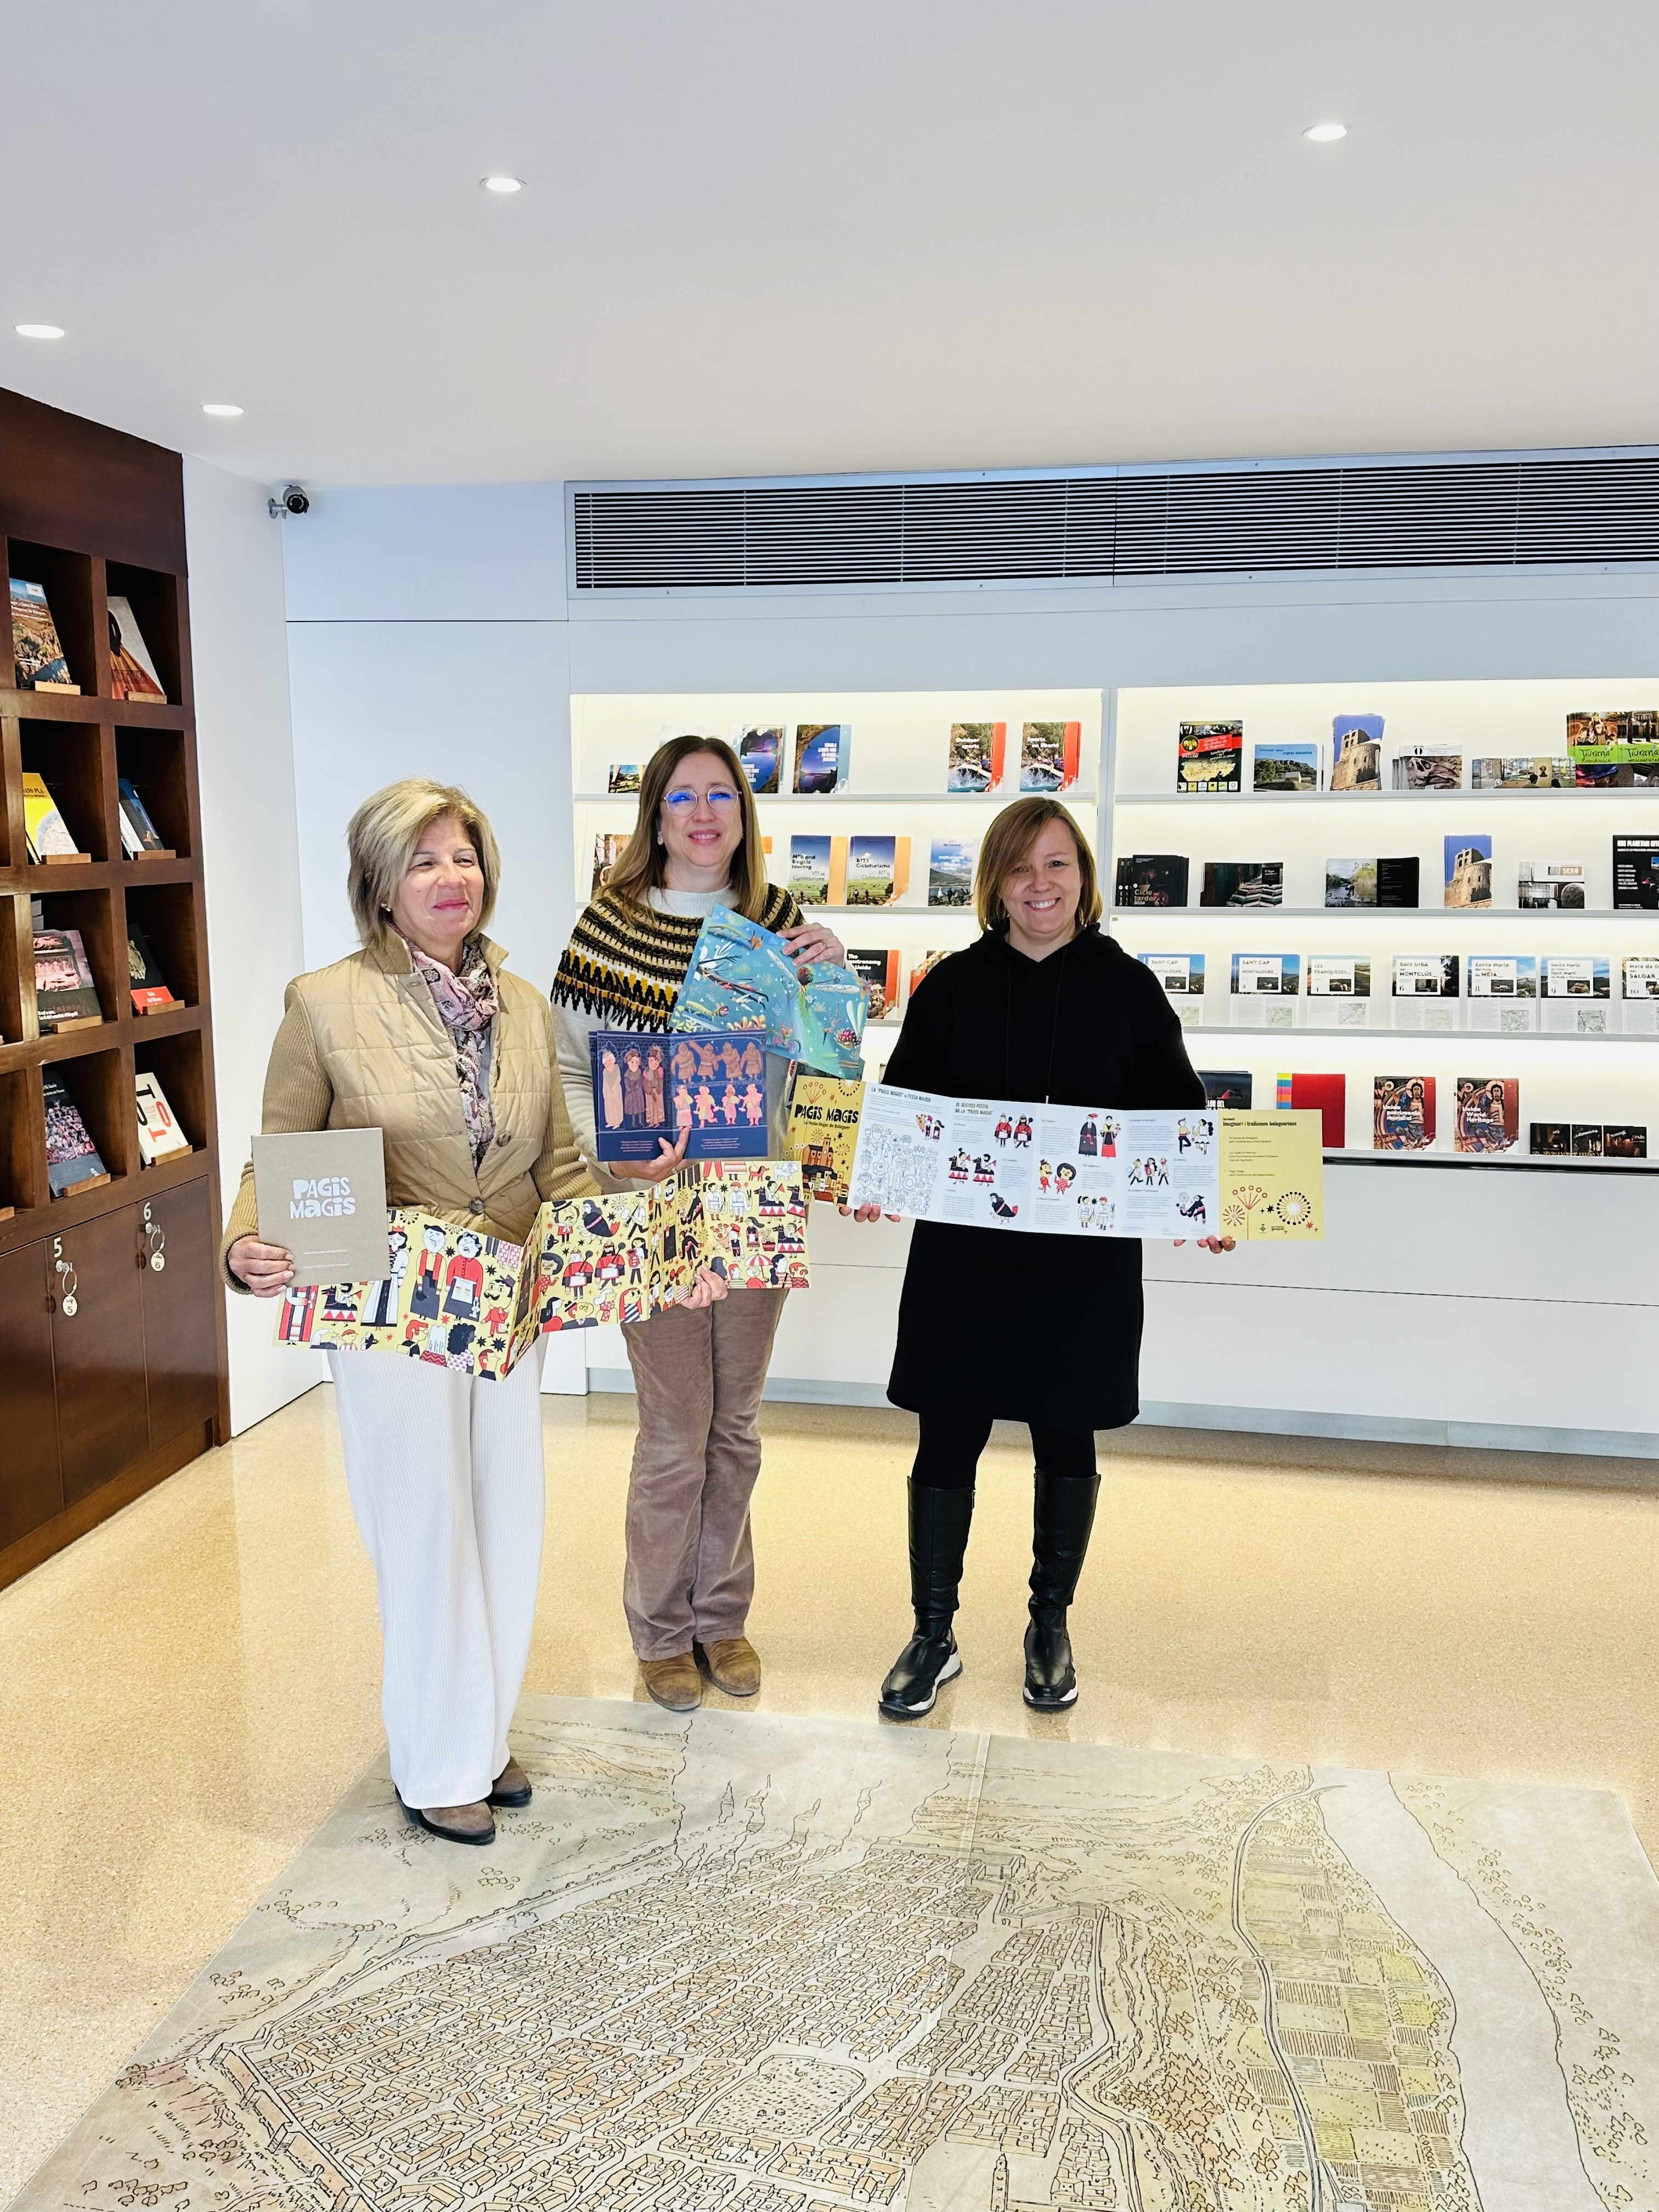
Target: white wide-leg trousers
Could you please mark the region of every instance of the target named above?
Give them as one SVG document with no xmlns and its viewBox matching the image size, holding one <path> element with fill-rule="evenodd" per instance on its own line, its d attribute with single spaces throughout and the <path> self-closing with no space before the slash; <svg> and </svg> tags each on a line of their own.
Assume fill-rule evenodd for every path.
<svg viewBox="0 0 1659 2212">
<path fill-rule="evenodd" d="M 544 1474 L 539 1386 L 544 1346 L 538 1343 L 505 1381 L 483 1380 L 392 1354 L 330 1353 L 349 1490 L 356 1521 L 374 1567 L 384 1643 L 383 1709 L 393 1780 L 404 1803 L 420 1808 L 484 1800 L 508 1757 L 507 1732 L 526 1668 L 537 1594 L 544 1527 Z"/>
</svg>

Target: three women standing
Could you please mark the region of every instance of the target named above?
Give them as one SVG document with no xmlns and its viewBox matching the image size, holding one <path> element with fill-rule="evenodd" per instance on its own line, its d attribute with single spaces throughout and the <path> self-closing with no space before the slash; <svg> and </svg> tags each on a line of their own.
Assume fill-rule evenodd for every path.
<svg viewBox="0 0 1659 2212">
<path fill-rule="evenodd" d="M 700 1667 L 722 1692 L 747 1697 L 760 1688 L 760 1662 L 745 1632 L 755 1577 L 749 1502 L 761 1467 L 757 1408 L 786 1291 L 751 1289 L 727 1299 L 721 1291 L 697 1308 L 674 1308 L 623 1328 L 637 1395 L 637 1430 L 627 1505 L 624 1608 L 648 1694 L 672 1711 L 690 1710 L 702 1699 Z M 704 919 L 720 903 L 780 933 L 799 960 L 844 960 L 840 941 L 823 927 L 805 925 L 792 896 L 768 882 L 757 807 L 735 752 L 719 739 L 688 734 L 662 744 L 643 769 L 635 825 L 628 844 L 576 926 L 558 969 L 551 996 L 560 1067 L 578 1144 L 599 1180 L 661 1180 L 681 1163 L 685 1135 L 651 1167 L 597 1168 L 589 1039 L 597 1030 L 665 1033 Z M 781 1156 L 781 1131 L 774 1127 L 770 1152 Z"/>
</svg>

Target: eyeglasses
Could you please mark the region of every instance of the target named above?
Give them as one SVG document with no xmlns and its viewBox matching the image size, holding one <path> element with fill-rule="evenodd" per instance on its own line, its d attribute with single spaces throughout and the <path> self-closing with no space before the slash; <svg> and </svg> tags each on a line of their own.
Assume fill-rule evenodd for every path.
<svg viewBox="0 0 1659 2212">
<path fill-rule="evenodd" d="M 678 815 L 690 812 L 705 797 L 710 807 L 719 813 L 737 806 L 738 793 L 727 787 L 714 787 L 703 793 L 687 788 L 678 788 L 666 793 L 665 804 Z"/>
</svg>

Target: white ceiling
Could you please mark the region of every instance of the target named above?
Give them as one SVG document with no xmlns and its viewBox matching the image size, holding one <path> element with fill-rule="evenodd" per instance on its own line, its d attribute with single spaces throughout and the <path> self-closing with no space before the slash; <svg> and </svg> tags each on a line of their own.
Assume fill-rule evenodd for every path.
<svg viewBox="0 0 1659 2212">
<path fill-rule="evenodd" d="M 0 60 L 9 94 L 0 148 L 0 383 L 261 477 L 335 483 L 1016 466 L 1127 459 L 1647 442 L 1659 439 L 1654 224 L 1659 184 L 1659 6 L 1645 0 L 5 0 Z M 1303 127 L 1334 114 L 1352 133 L 1334 149 L 1309 146 Z M 19 319 L 60 322 L 70 336 L 50 348 L 12 335 Z M 516 199 L 492 199 L 477 180 L 502 168 L 530 181 Z M 241 421 L 207 422 L 203 400 L 240 402 Z"/>
</svg>

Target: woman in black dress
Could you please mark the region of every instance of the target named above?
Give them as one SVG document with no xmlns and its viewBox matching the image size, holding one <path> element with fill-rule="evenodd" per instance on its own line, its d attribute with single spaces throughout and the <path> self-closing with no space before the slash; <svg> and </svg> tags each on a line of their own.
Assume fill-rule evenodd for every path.
<svg viewBox="0 0 1659 2212">
<path fill-rule="evenodd" d="M 939 1684 L 962 1671 L 951 1626 L 973 1508 L 976 1465 L 995 1419 L 1022 1420 L 1030 1427 L 1036 1468 L 1030 1619 L 1025 1638 L 1025 1702 L 1038 1711 L 1066 1708 L 1079 1693 L 1066 1620 L 1085 1555 L 1098 1488 L 1093 1432 L 1135 1419 L 1143 1311 L 1139 1240 L 1032 1233 L 919 1221 L 914 1224 L 888 1397 L 920 1415 L 920 1442 L 909 1483 L 909 1546 L 915 1632 L 882 1686 L 880 1710 L 898 1719 L 930 1711 Z M 1098 929 L 1101 902 L 1092 857 L 1062 805 L 1033 796 L 1005 809 L 983 841 L 975 891 L 982 937 L 930 970 L 911 999 L 884 1082 L 943 1095 L 1137 1109 L 1202 1108 L 1205 1087 L 1188 1061 L 1178 1020 L 1156 977 Z M 1210 1249 L 1231 1249 L 1232 1240 L 1206 1238 Z"/>
</svg>

